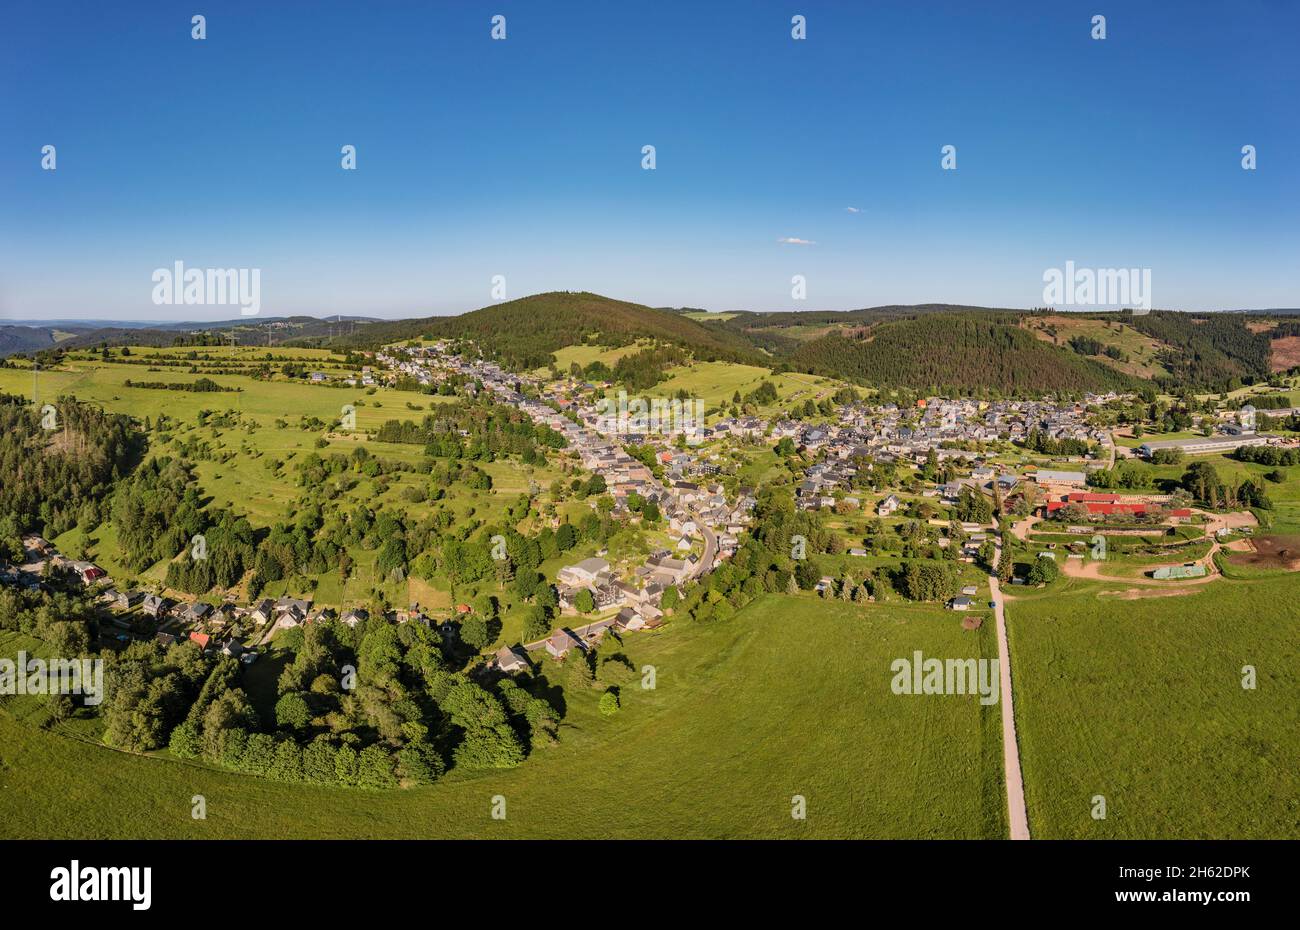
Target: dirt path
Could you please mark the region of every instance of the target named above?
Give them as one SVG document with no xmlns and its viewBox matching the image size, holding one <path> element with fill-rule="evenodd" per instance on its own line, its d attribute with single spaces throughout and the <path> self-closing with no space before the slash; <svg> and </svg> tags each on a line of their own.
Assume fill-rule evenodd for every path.
<svg viewBox="0 0 1300 930">
<path fill-rule="evenodd" d="M 1225 527 L 1233 528 L 1255 524 L 1254 515 L 1247 513 L 1217 514 L 1201 511 L 1197 511 L 1206 517 L 1205 536 L 1212 544 L 1207 554 L 1196 562 L 1206 568 L 1206 574 L 1198 578 L 1170 580 L 1159 580 L 1142 575 L 1131 577 L 1102 574 L 1103 562 L 1089 559 L 1066 559 L 1063 566 L 1063 573 L 1070 577 L 1165 589 L 1171 594 L 1189 593 L 1192 586 L 1203 585 L 1219 579 L 1221 575 L 1214 560 L 1215 555 L 1222 549 L 1235 548 L 1235 544 L 1222 545 L 1215 534 Z M 1167 563 L 1155 563 L 1144 567 L 1143 571 L 1153 570 Z M 1154 596 L 1146 593 L 1128 592 L 1134 596 Z"/>
<path fill-rule="evenodd" d="M 1207 575 L 1198 578 L 1178 579 L 1173 583 L 1167 580 L 1157 580 L 1143 575 L 1130 577 L 1101 574 L 1103 562 L 1091 560 L 1069 559 L 1065 561 L 1063 571 L 1067 576 L 1099 581 L 1173 589 L 1185 586 L 1206 584 L 1220 578 L 1217 568 L 1211 559 L 1219 547 L 1216 543 L 1202 563 L 1206 563 Z M 1145 570 L 1160 566 L 1147 566 Z"/>
<path fill-rule="evenodd" d="M 1014 840 L 1030 840 L 1014 716 L 1009 649 L 1006 628 L 1004 604 L 997 577 L 990 574 L 989 579 L 991 597 L 995 606 L 996 632 L 1000 659 L 999 666 L 1001 714 L 1004 766 L 1009 818 L 1010 838 Z M 1001 543 L 996 546 L 997 558 L 1001 558 Z"/>
</svg>

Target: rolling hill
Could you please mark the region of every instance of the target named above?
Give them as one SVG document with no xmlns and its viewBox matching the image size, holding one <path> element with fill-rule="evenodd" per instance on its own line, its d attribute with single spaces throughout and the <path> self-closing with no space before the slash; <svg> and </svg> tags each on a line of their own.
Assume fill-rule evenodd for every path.
<svg viewBox="0 0 1300 930">
<path fill-rule="evenodd" d="M 420 337 L 474 340 L 486 353 L 512 367 L 527 370 L 551 364 L 555 350 L 585 342 L 608 347 L 624 346 L 639 339 L 657 340 L 687 349 L 699 360 L 717 360 L 753 363 L 760 361 L 760 352 L 740 333 L 697 322 L 680 314 L 584 292 L 549 292 L 490 306 L 454 317 L 437 317 L 373 324 L 340 344 L 344 347 L 368 347 Z"/>
<path fill-rule="evenodd" d="M 1052 391 L 1074 392 L 1136 389 L 1140 381 L 1099 363 L 1043 342 L 1013 323 L 992 315 L 941 314 L 883 323 L 857 335 L 829 334 L 801 344 L 790 356 L 790 365 L 799 370 L 884 386 L 976 395 L 997 393 L 1015 395 Z"/>
</svg>

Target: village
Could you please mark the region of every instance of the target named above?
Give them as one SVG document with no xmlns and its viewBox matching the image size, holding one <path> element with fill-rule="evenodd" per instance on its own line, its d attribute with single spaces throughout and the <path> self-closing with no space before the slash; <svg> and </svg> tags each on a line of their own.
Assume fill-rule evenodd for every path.
<svg viewBox="0 0 1300 930">
<path fill-rule="evenodd" d="M 666 525 L 672 547 L 656 549 L 639 564 L 617 570 L 599 554 L 559 568 L 554 581 L 561 616 L 573 620 L 539 641 L 502 646 L 488 661 L 488 668 L 511 674 L 529 667 L 531 653 L 562 658 L 570 649 L 592 647 L 610 628 L 622 632 L 657 629 L 664 622 L 663 594 L 701 577 L 734 554 L 753 518 L 754 489 L 740 486 L 730 500 L 718 476 L 723 467 L 717 451 L 731 443 L 769 446 L 788 442 L 808 463 L 794 490 L 800 510 L 899 516 L 908 510 L 928 518 L 931 512 L 870 471 L 881 468 L 909 475 L 931 468 L 919 498 L 950 507 L 971 491 L 1022 517 L 1067 520 L 1071 532 L 1084 533 L 1093 524 L 1118 517 L 1172 526 L 1193 519 L 1193 510 L 1165 494 L 1089 492 L 1089 472 L 1112 465 L 1124 454 L 1149 459 L 1160 451 L 1195 455 L 1281 441 L 1254 429 L 1254 411 L 1248 405 L 1195 438 L 1149 441 L 1136 448 L 1117 447 L 1113 431 L 1090 423 L 1101 409 L 1125 398 L 1115 394 L 1088 394 L 1078 401 L 922 399 L 914 408 L 862 402 L 840 405 L 829 422 L 743 415 L 718 417 L 708 425 L 685 404 L 686 415 L 660 419 L 622 410 L 613 417 L 600 387 L 571 377 L 552 383 L 539 376 L 509 372 L 494 362 L 456 354 L 447 343 L 380 351 L 350 384 L 370 385 L 406 379 L 431 388 L 453 377 L 471 397 L 481 390 L 562 435 L 581 468 L 602 478 L 617 517 L 636 520 L 629 503 L 654 504 Z M 344 609 L 287 596 L 240 605 L 230 596 L 217 605 L 139 590 L 119 591 L 103 569 L 90 562 L 68 560 L 44 539 L 30 535 L 23 540 L 26 562 L 0 570 L 0 583 L 35 588 L 52 572 L 97 591 L 108 622 L 104 637 L 120 643 L 143 637 L 142 628 L 165 645 L 187 638 L 201 648 L 253 662 L 277 631 L 323 620 L 353 625 L 371 616 L 363 607 Z M 1014 469 L 983 449 L 1024 442 L 1035 436 L 1067 450 L 1047 468 L 1029 464 Z M 418 603 L 384 613 L 389 622 L 422 622 L 453 642 L 469 604 L 455 604 L 453 617 L 432 618 Z M 995 530 L 991 521 L 964 521 L 958 559 L 972 564 Z M 967 610 L 976 591 L 968 586 L 947 606 Z M 823 577 L 817 590 L 833 588 L 834 579 Z M 865 549 L 849 548 L 850 556 L 867 556 Z M 1069 557 L 1083 557 L 1077 544 Z"/>
</svg>

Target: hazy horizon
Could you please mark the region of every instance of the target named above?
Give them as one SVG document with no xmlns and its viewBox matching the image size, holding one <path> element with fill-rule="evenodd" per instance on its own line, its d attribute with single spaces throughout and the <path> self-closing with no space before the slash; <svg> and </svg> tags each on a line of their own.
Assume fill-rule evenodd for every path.
<svg viewBox="0 0 1300 930">
<path fill-rule="evenodd" d="M 340 314 L 297 313 L 236 317 L 229 314 L 227 306 L 225 316 L 174 318 L 142 317 L 65 317 L 44 319 L 27 317 L 8 318 L 0 316 L 0 325 L 46 327 L 61 324 L 109 327 L 115 324 L 125 324 L 135 328 L 158 326 L 212 325 L 223 323 L 257 324 L 298 317 L 305 317 L 327 322 Z M 1029 312 L 1033 307 L 995 307 L 963 302 L 915 301 L 902 304 L 857 305 L 843 308 L 816 307 L 787 310 L 756 310 L 738 307 L 711 311 L 717 313 L 751 312 L 758 313 L 804 313 L 849 312 L 889 306 L 917 307 L 943 303 L 980 309 Z M 410 313 L 387 316 L 343 312 L 343 322 L 370 320 L 382 322 L 455 316 L 483 308 L 472 307 L 448 313 Z M 1300 307 L 1245 307 L 1198 310 L 1156 307 L 1155 310 L 1194 313 L 1300 313 Z M 1052 310 L 1061 313 L 1119 312 L 1100 310 L 1096 308 L 1063 308 Z M 652 309 L 675 310 L 708 309 L 687 304 L 673 307 L 659 306 Z M 604 293 L 600 296 L 648 306 L 652 305 Z M 520 299 L 539 295 L 521 295 Z"/>
</svg>

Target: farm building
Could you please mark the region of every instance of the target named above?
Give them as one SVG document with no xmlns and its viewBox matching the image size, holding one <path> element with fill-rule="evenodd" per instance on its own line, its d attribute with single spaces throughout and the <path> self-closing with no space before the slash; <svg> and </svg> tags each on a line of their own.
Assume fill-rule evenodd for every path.
<svg viewBox="0 0 1300 930">
<path fill-rule="evenodd" d="M 1149 459 L 1155 451 L 1175 449 L 1180 450 L 1188 455 L 1221 453 L 1227 453 L 1244 446 L 1258 446 L 1267 444 L 1275 438 L 1268 434 L 1243 433 L 1235 436 L 1229 435 L 1171 440 L 1159 440 L 1143 443 L 1138 449 L 1139 456 Z"/>
<path fill-rule="evenodd" d="M 1206 573 L 1205 565 L 1195 565 L 1167 566 L 1156 569 L 1153 573 L 1153 578 L 1162 580 L 1171 579 L 1183 579 L 1204 577 Z"/>
</svg>

